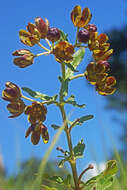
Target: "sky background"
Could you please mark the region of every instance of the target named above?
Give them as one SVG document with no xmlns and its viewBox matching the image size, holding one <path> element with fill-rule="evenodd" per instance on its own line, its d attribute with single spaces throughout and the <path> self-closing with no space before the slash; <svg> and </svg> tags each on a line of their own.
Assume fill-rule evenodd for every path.
<svg viewBox="0 0 127 190">
<path fill-rule="evenodd" d="M 91 22 L 97 25 L 98 31 L 100 33 L 105 31 L 109 31 L 113 28 L 120 28 L 126 24 L 126 1 L 106 0 L 102 2 L 101 0 L 79 0 L 71 1 L 73 0 L 66 1 L 60 0 L 48 1 L 38 0 L 34 1 L 24 0 L 20 1 L 14 0 L 10 1 L 5 0 L 1 2 L 0 10 L 1 26 L 0 34 L 1 50 L 1 65 L 0 74 L 1 78 L 0 83 L 0 92 L 2 93 L 6 81 L 11 81 L 22 87 L 28 87 L 32 89 L 49 95 L 53 95 L 57 93 L 59 89 L 59 84 L 58 77 L 60 74 L 60 64 L 56 62 L 53 56 L 39 57 L 32 66 L 22 69 L 15 66 L 13 62 L 12 52 L 18 49 L 28 48 L 19 41 L 18 31 L 25 28 L 28 22 L 34 22 L 34 18 L 37 16 L 48 19 L 51 27 L 57 27 L 69 34 L 69 40 L 73 43 L 75 39 L 75 29 L 70 19 L 70 13 L 75 5 L 80 5 L 82 8 L 89 7 L 93 16 Z M 78 161 L 79 171 L 89 162 L 92 161 L 102 162 L 110 158 L 114 143 L 118 149 L 122 147 L 118 139 L 119 135 L 123 133 L 120 126 L 112 121 L 113 116 L 117 117 L 117 112 L 109 110 L 104 110 L 104 106 L 106 105 L 106 98 L 101 96 L 96 93 L 94 88 L 90 88 L 85 80 L 86 79 L 77 79 L 71 83 L 70 92 L 76 95 L 78 103 L 86 103 L 86 108 L 82 109 L 74 109 L 71 107 L 67 108 L 68 113 L 73 110 L 72 119 L 86 114 L 93 114 L 95 118 L 82 125 L 84 126 L 75 127 L 72 134 L 74 143 L 75 146 L 82 137 L 85 141 L 86 147 L 85 155 L 84 159 Z M 6 108 L 7 103 L 1 99 L 0 104 L 1 109 L 0 116 L 1 123 L 0 128 L 1 129 L 0 136 L 0 151 L 2 155 L 5 168 L 6 168 L 8 174 L 17 173 L 17 161 L 22 161 L 28 159 L 33 155 L 42 158 L 56 132 L 50 127 L 52 123 L 61 124 L 61 117 L 59 111 L 53 106 L 49 106 L 47 117 L 45 124 L 48 127 L 50 136 L 50 140 L 48 144 L 44 145 L 42 141 L 36 146 L 32 145 L 30 138 L 26 139 L 24 138 L 26 129 L 30 125 L 27 120 L 26 116 L 22 115 L 18 118 L 14 119 L 8 119 L 9 114 Z M 79 68 L 79 73 L 83 73 L 90 58 L 90 54 L 87 54 Z M 66 139 L 64 134 L 62 134 L 59 141 L 56 146 L 58 145 L 67 148 Z M 35 54 L 41 52 L 41 48 L 37 46 L 31 48 L 27 47 Z M 55 159 L 58 153 L 54 148 L 50 158 L 51 160 Z M 29 106 L 30 102 L 26 102 Z"/>
</svg>

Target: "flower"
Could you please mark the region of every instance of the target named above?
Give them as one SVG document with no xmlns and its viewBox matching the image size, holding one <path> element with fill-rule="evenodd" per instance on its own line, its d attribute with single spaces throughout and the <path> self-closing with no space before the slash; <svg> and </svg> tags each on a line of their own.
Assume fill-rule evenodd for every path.
<svg viewBox="0 0 127 190">
<path fill-rule="evenodd" d="M 13 63 L 21 68 L 24 68 L 32 64 L 33 64 L 34 57 L 35 57 L 33 53 L 26 49 L 19 49 L 21 50 L 17 50 L 11 54 L 14 56 L 18 56 L 20 57 L 16 57 L 13 62 L 15 62 Z"/>
<path fill-rule="evenodd" d="M 41 34 L 41 38 L 44 39 L 47 35 L 49 27 L 49 24 L 47 19 L 46 18 L 44 23 L 44 20 L 40 17 L 36 17 L 35 19 L 35 23 L 36 27 L 40 33 Z"/>
<path fill-rule="evenodd" d="M 7 105 L 7 108 L 12 115 L 8 117 L 11 118 L 17 117 L 23 113 L 26 106 L 22 100 L 20 98 L 18 101 L 12 102 L 11 103 Z"/>
<path fill-rule="evenodd" d="M 113 49 L 111 49 L 109 50 L 110 45 L 111 44 L 107 43 L 108 39 L 108 36 L 107 35 L 102 33 L 103 34 L 98 35 L 98 32 L 90 32 L 90 36 L 88 45 L 90 50 L 93 51 L 93 56 L 95 60 L 95 61 L 104 60 L 108 60 L 108 59 L 113 53 Z"/>
<path fill-rule="evenodd" d="M 28 32 L 24 30 L 20 30 L 19 33 L 20 41 L 24 44 L 28 46 L 33 46 L 38 43 L 40 42 L 41 34 L 40 33 L 34 24 L 30 23 L 28 23 L 27 27 L 26 27 L 28 31 Z"/>
<path fill-rule="evenodd" d="M 90 37 L 89 32 L 89 31 L 85 29 L 81 30 L 78 32 L 78 41 L 83 43 L 87 43 L 89 39 L 89 35 Z"/>
<path fill-rule="evenodd" d="M 31 124 L 34 124 L 41 121 L 41 122 L 45 121 L 46 117 L 47 110 L 45 106 L 41 103 L 37 102 L 33 102 L 32 105 L 28 106 L 25 108 L 25 112 L 24 112 L 27 116 L 28 114 L 28 119 Z"/>
<path fill-rule="evenodd" d="M 106 77 L 104 81 L 100 81 L 102 82 L 96 84 L 96 89 L 100 95 L 104 95 L 104 96 L 108 95 L 112 95 L 116 90 L 116 88 L 112 87 L 116 84 L 116 80 L 114 76 L 110 76 Z"/>
<path fill-rule="evenodd" d="M 43 141 L 45 144 L 48 143 L 49 139 L 49 136 L 47 128 L 44 124 L 40 123 L 35 123 L 37 124 L 32 124 L 28 129 L 26 132 L 26 136 L 25 134 L 26 139 L 32 132 L 31 138 L 31 142 L 35 145 L 37 145 L 40 139 L 40 135 L 42 137 Z"/>
<path fill-rule="evenodd" d="M 95 24 L 87 24 L 89 25 L 85 26 L 85 30 L 86 29 L 90 32 L 96 32 L 97 30 L 97 28 Z"/>
<path fill-rule="evenodd" d="M 85 27 L 90 21 L 92 16 L 90 12 L 89 8 L 84 8 L 82 12 L 81 13 L 81 8 L 78 4 L 78 6 L 75 6 L 71 13 L 71 19 L 74 25 L 74 26 L 79 27 Z"/>
<path fill-rule="evenodd" d="M 108 74 L 106 73 L 109 69 L 109 66 L 107 62 L 105 61 L 101 61 L 96 63 L 94 62 L 92 62 L 89 64 L 88 65 L 85 72 L 85 76 L 88 81 L 93 85 L 95 85 L 97 83 L 99 84 L 100 82 L 105 80 L 105 79 Z"/>
<path fill-rule="evenodd" d="M 55 42 L 59 40 L 60 38 L 60 32 L 58 28 L 52 27 L 53 28 L 49 28 L 47 35 L 47 39 L 53 42 Z"/>
<path fill-rule="evenodd" d="M 19 100 L 21 97 L 22 96 L 20 88 L 15 84 L 11 82 L 6 82 L 5 86 L 7 87 L 4 89 L 2 93 L 2 97 L 4 100 L 12 102 L 13 100 L 13 102 Z"/>
<path fill-rule="evenodd" d="M 63 62 L 68 63 L 72 61 L 73 60 L 73 56 L 72 56 L 74 52 L 74 46 L 69 43 L 66 41 L 62 41 L 57 44 L 55 46 L 53 50 L 53 54 L 55 55 L 56 61 L 60 62 L 61 63 Z"/>
</svg>

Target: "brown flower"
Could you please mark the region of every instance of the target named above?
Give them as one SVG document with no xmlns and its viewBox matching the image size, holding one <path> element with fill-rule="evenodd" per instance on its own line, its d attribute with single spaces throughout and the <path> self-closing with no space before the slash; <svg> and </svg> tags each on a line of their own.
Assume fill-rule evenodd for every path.
<svg viewBox="0 0 127 190">
<path fill-rule="evenodd" d="M 73 56 L 72 56 L 74 52 L 74 46 L 69 43 L 66 41 L 62 41 L 57 44 L 55 46 L 53 50 L 53 54 L 55 55 L 56 61 L 60 62 L 61 63 L 63 62 L 68 63 L 72 61 L 73 60 Z"/>
<path fill-rule="evenodd" d="M 31 138 L 31 142 L 35 145 L 37 145 L 40 139 L 40 135 L 42 137 L 43 141 L 45 144 L 48 143 L 49 139 L 49 136 L 47 128 L 44 124 L 40 123 L 35 123 L 37 124 L 32 124 L 28 129 L 26 132 L 26 136 L 25 134 L 26 139 L 32 132 Z"/>
<path fill-rule="evenodd" d="M 35 23 L 36 27 L 40 33 L 41 34 L 41 38 L 44 39 L 47 35 L 49 27 L 49 24 L 47 19 L 45 19 L 45 21 L 40 17 L 36 17 L 35 19 Z"/>
<path fill-rule="evenodd" d="M 13 62 L 15 62 L 13 63 L 21 68 L 24 68 L 32 64 L 33 64 L 34 56 L 35 58 L 34 54 L 29 51 L 30 50 L 24 49 L 19 49 L 21 50 L 17 50 L 11 54 L 14 56 L 18 56 L 20 57 L 16 57 Z"/>
<path fill-rule="evenodd" d="M 11 118 L 17 117 L 23 113 L 26 106 L 22 100 L 20 98 L 19 100 L 15 102 L 11 102 L 11 103 L 7 105 L 7 108 L 12 115 L 8 117 Z"/>
<path fill-rule="evenodd" d="M 109 67 L 108 62 L 104 61 L 102 61 L 95 63 L 96 62 L 92 62 L 89 64 L 88 65 L 85 72 L 86 79 L 93 85 L 95 85 L 97 83 L 99 84 L 100 82 L 105 80 L 105 79 L 108 74 L 106 73 L 109 69 Z"/>
<path fill-rule="evenodd" d="M 33 46 L 39 42 L 40 42 L 41 34 L 40 33 L 34 24 L 30 23 L 28 23 L 27 27 L 26 27 L 28 31 L 28 32 L 24 30 L 20 30 L 19 33 L 20 41 L 24 44 L 28 46 Z"/>
<path fill-rule="evenodd" d="M 27 116 L 28 114 L 28 119 L 32 125 L 33 124 L 34 124 L 41 121 L 43 122 L 44 120 L 45 122 L 47 110 L 45 106 L 41 103 L 37 102 L 33 102 L 32 105 L 28 106 L 25 108 L 25 112 L 24 112 Z"/>
<path fill-rule="evenodd" d="M 104 96 L 108 95 L 112 95 L 116 90 L 116 88 L 112 87 L 116 84 L 116 80 L 114 76 L 108 76 L 110 77 L 106 77 L 104 81 L 100 81 L 102 82 L 96 84 L 96 89 L 100 95 L 104 95 Z"/>
<path fill-rule="evenodd" d="M 7 101 L 11 101 L 9 102 L 14 101 L 15 101 L 19 100 L 22 95 L 21 92 L 20 88 L 15 84 L 11 82 L 6 82 L 5 86 L 7 87 L 3 90 L 2 94 L 2 98 Z"/>
<path fill-rule="evenodd" d="M 84 8 L 82 12 L 81 13 L 81 8 L 78 4 L 78 6 L 75 6 L 71 13 L 71 19 L 74 25 L 74 26 L 79 27 L 85 27 L 90 21 L 92 16 L 90 12 L 89 8 Z"/>
</svg>

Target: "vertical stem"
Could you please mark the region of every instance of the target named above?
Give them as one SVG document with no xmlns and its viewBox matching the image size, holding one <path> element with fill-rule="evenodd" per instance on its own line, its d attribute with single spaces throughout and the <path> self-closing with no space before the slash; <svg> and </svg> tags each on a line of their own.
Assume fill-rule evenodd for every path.
<svg viewBox="0 0 127 190">
<path fill-rule="evenodd" d="M 69 131 L 69 128 L 68 127 L 66 114 L 64 109 L 64 105 L 62 104 L 59 105 L 59 106 L 61 113 L 64 125 L 65 125 L 65 131 L 67 139 L 69 149 L 71 156 L 71 161 L 69 162 L 71 166 L 73 177 L 75 186 L 75 190 L 79 190 L 78 182 L 78 178 L 76 165 L 76 161 L 74 155 L 72 142 L 71 135 Z M 61 68 L 63 81 L 65 78 L 65 67 L 64 63 L 61 63 Z M 62 93 L 60 96 L 60 103 L 62 103 L 63 99 Z"/>
</svg>

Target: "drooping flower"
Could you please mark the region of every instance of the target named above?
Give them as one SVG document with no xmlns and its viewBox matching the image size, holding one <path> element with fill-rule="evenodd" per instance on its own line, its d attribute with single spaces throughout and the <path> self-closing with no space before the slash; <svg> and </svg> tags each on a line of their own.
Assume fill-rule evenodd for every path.
<svg viewBox="0 0 127 190">
<path fill-rule="evenodd" d="M 47 128 L 44 124 L 40 123 L 35 123 L 37 124 L 32 124 L 28 129 L 26 132 L 26 136 L 25 134 L 26 139 L 31 133 L 31 142 L 35 145 L 37 145 L 39 142 L 41 136 L 43 140 L 43 141 L 45 144 L 48 143 L 49 139 L 49 136 Z"/>
<path fill-rule="evenodd" d="M 47 35 L 47 39 L 53 42 L 55 42 L 59 40 L 60 38 L 60 32 L 58 28 L 52 27 L 53 28 L 49 28 Z"/>
<path fill-rule="evenodd" d="M 60 62 L 60 63 L 64 62 L 68 63 L 72 61 L 73 60 L 73 56 L 72 56 L 74 52 L 74 46 L 68 42 L 66 41 L 62 41 L 57 44 L 55 46 L 53 50 L 53 54 L 55 55 L 56 61 Z"/>
<path fill-rule="evenodd" d="M 28 119 L 31 124 L 34 124 L 41 121 L 41 122 L 45 121 L 46 117 L 47 110 L 45 106 L 41 103 L 37 102 L 33 102 L 32 105 L 28 106 L 25 108 L 25 112 L 24 112 L 27 116 L 28 114 Z"/>
<path fill-rule="evenodd" d="M 95 85 L 97 82 L 98 84 L 103 81 L 104 81 L 108 74 L 106 73 L 109 69 L 109 67 L 108 62 L 104 61 L 102 61 L 95 63 L 96 62 L 92 62 L 89 64 L 88 65 L 85 72 L 85 76 L 88 81 L 93 85 Z"/>
<path fill-rule="evenodd" d="M 14 102 L 12 102 L 9 104 L 7 106 L 8 111 L 13 115 L 9 116 L 9 118 L 13 118 L 17 117 L 23 113 L 26 106 L 22 100 L 20 99 Z"/>
<path fill-rule="evenodd" d="M 15 58 L 14 58 L 13 62 L 15 62 L 13 63 L 21 68 L 24 68 L 28 66 L 33 64 L 34 58 L 35 57 L 33 53 L 30 51 L 26 49 L 19 49 L 21 50 L 17 50 L 11 54 L 14 56 L 20 56 Z"/>
<path fill-rule="evenodd" d="M 2 93 L 2 97 L 4 100 L 12 102 L 13 100 L 13 102 L 19 100 L 21 97 L 22 96 L 20 88 L 15 84 L 11 82 L 6 82 L 5 86 L 7 87 L 4 89 Z"/>
<path fill-rule="evenodd" d="M 48 31 L 49 27 L 49 23 L 47 19 L 45 19 L 45 21 L 40 17 L 36 17 L 35 19 L 35 23 L 36 27 L 40 33 L 41 35 L 41 39 L 42 39 L 46 38 Z"/>
<path fill-rule="evenodd" d="M 40 33 L 34 24 L 30 23 L 28 23 L 27 27 L 26 27 L 28 31 L 24 30 L 20 30 L 19 33 L 20 41 L 24 44 L 28 46 L 33 46 L 38 43 L 40 42 L 41 35 Z"/>
<path fill-rule="evenodd" d="M 71 13 L 71 19 L 74 25 L 74 26 L 79 27 L 85 27 L 90 21 L 92 16 L 90 11 L 89 8 L 84 8 L 82 12 L 81 13 L 81 8 L 78 4 L 78 6 L 75 6 Z"/>
<path fill-rule="evenodd" d="M 104 95 L 104 96 L 108 95 L 112 95 L 116 90 L 116 88 L 112 87 L 116 84 L 116 80 L 114 76 L 110 76 L 106 77 L 104 81 L 100 81 L 102 82 L 96 84 L 96 89 L 100 95 Z"/>
</svg>

